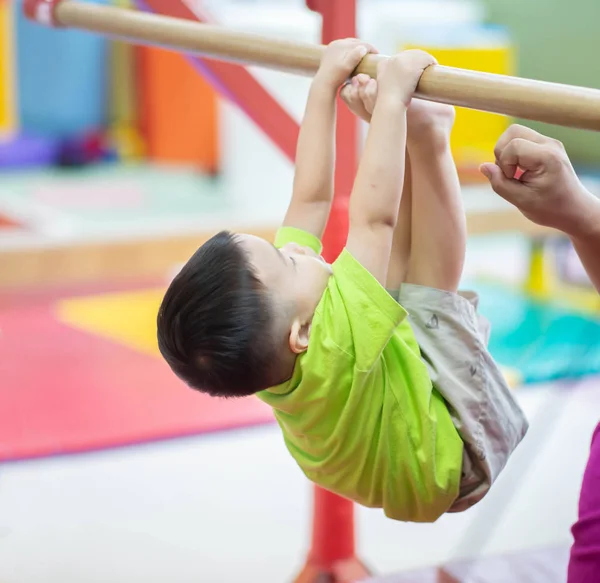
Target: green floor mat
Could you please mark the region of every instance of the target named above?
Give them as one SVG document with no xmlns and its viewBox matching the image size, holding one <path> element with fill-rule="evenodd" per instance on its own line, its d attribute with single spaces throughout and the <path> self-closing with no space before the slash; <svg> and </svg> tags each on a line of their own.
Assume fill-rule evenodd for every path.
<svg viewBox="0 0 600 583">
<path fill-rule="evenodd" d="M 492 334 L 489 347 L 492 355 L 502 365 L 518 370 L 526 383 L 542 382 L 564 378 L 573 378 L 600 372 L 600 317 L 596 320 L 551 304 L 534 301 L 522 293 L 497 286 L 475 282 L 469 286 L 480 294 L 480 312 L 492 323 Z"/>
</svg>

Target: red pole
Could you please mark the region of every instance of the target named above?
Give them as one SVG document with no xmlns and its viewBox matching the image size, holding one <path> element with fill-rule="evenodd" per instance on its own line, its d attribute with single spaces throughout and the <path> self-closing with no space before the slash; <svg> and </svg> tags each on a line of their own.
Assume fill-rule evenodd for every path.
<svg viewBox="0 0 600 583">
<path fill-rule="evenodd" d="M 348 229 L 348 206 L 358 160 L 358 126 L 356 118 L 346 107 L 338 107 L 336 146 L 335 198 L 329 222 L 323 238 L 324 250 L 327 260 L 333 260 L 342 250 L 345 245 Z M 356 0 L 307 0 L 307 6 L 312 10 L 322 15 L 322 43 L 327 44 L 337 39 L 356 37 Z"/>
<path fill-rule="evenodd" d="M 334 564 L 338 561 L 354 557 L 355 549 L 354 524 L 354 506 L 352 502 L 316 486 L 314 492 L 314 510 L 312 544 L 310 559 L 317 564 L 324 566 Z"/>
<path fill-rule="evenodd" d="M 355 554 L 354 503 L 320 488 L 314 487 L 313 527 L 311 549 L 304 569 L 296 579 L 296 583 L 352 583 L 362 580 L 370 574 Z M 345 245 L 348 229 L 348 206 L 358 160 L 358 126 L 356 118 L 344 107 L 338 107 L 336 146 L 335 196 L 330 217 L 323 240 L 325 258 L 331 262 L 339 255 Z M 322 41 L 325 45 L 336 39 L 356 36 L 356 0 L 307 0 L 307 7 L 322 15 Z"/>
</svg>

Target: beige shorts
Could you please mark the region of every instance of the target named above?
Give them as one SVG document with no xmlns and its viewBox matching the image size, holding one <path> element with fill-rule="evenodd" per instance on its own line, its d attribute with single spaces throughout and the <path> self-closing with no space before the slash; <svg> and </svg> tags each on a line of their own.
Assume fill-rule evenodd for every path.
<svg viewBox="0 0 600 583">
<path fill-rule="evenodd" d="M 464 511 L 484 497 L 527 431 L 528 423 L 498 367 L 487 350 L 490 330 L 489 322 L 477 313 L 478 296 L 471 292 L 455 293 L 404 283 L 399 292 L 391 294 L 407 310 L 411 326 L 421 350 L 422 357 L 428 369 L 433 385 L 446 401 L 454 423 L 464 443 L 463 469 L 459 496 L 449 511 L 454 512 Z"/>
</svg>

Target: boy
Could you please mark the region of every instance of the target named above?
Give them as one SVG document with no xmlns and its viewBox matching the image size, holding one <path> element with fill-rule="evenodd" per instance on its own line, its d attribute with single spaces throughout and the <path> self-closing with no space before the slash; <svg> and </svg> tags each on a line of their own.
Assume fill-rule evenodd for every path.
<svg viewBox="0 0 600 583">
<path fill-rule="evenodd" d="M 434 521 L 444 512 L 464 510 L 483 497 L 526 431 L 526 422 L 487 351 L 475 315 L 474 304 L 456 293 L 465 253 L 465 221 L 456 174 L 448 145 L 454 110 L 439 105 L 410 103 L 421 74 L 435 60 L 421 51 L 407 51 L 380 64 L 377 84 L 358 77 L 341 92 L 352 109 L 371 123 L 351 197 L 347 246 L 331 267 L 320 258 L 320 242 L 333 198 L 335 107 L 337 90 L 371 48 L 355 40 L 334 41 L 327 49 L 310 91 L 299 138 L 292 201 L 274 245 L 250 235 L 218 234 L 201 247 L 173 281 L 158 314 L 159 349 L 175 373 L 191 386 L 212 395 L 228 397 L 255 394 L 273 408 L 288 449 L 308 478 L 327 489 L 370 507 L 380 507 L 391 518 L 408 521 Z M 405 172 L 405 150 L 411 171 Z"/>
</svg>

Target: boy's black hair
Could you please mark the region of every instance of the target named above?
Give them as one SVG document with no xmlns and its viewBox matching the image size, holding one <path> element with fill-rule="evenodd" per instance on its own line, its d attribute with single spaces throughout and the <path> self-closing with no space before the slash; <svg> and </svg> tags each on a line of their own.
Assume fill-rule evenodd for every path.
<svg viewBox="0 0 600 583">
<path fill-rule="evenodd" d="M 273 303 L 267 291 L 255 274 L 243 248 L 231 233 L 222 231 L 200 247 L 169 286 L 158 313 L 157 324 L 159 349 L 174 373 L 191 387 L 214 396 L 225 397 L 238 397 L 250 395 L 285 380 L 277 377 L 278 349 L 274 328 Z"/>
</svg>

